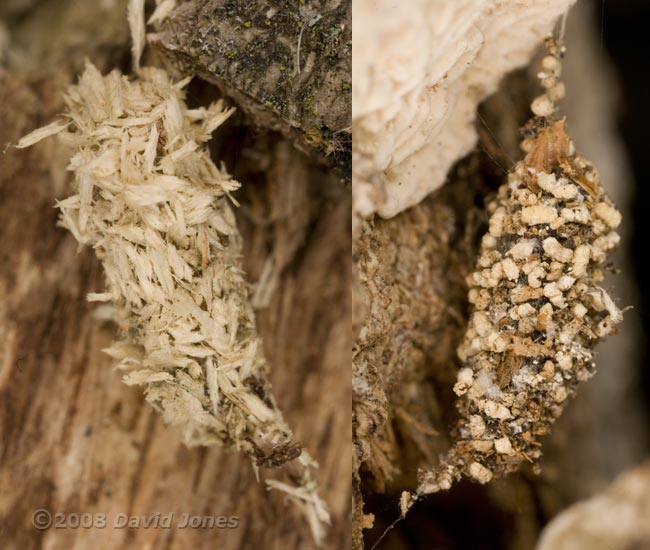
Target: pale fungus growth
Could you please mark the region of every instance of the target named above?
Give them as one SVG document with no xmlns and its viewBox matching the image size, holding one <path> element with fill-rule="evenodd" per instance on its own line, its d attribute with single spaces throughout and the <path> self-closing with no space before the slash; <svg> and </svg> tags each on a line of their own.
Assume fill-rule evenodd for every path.
<svg viewBox="0 0 650 550">
<path fill-rule="evenodd" d="M 558 18 L 570 8 L 575 0 L 473 0 L 460 2 L 455 0 L 414 0 L 403 4 L 385 0 L 354 0 L 353 19 L 364 23 L 355 27 L 354 42 L 352 98 L 354 206 L 356 215 L 366 217 L 376 212 L 385 217 L 391 217 L 417 203 L 443 184 L 452 165 L 476 145 L 477 133 L 474 125 L 478 104 L 495 91 L 502 77 L 508 72 L 529 62 L 535 47 L 550 33 Z M 563 85 L 557 79 L 561 73 L 551 55 L 541 66 L 549 91 L 534 102 L 533 111 L 540 116 L 552 116 L 555 100 L 564 95 Z"/>
</svg>

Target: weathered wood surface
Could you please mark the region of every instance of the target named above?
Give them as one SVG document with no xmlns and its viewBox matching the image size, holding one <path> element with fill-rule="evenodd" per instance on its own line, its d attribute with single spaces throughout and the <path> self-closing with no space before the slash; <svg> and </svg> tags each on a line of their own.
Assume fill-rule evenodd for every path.
<svg viewBox="0 0 650 550">
<path fill-rule="evenodd" d="M 0 437 L 0 547 L 4 549 L 167 548 L 312 548 L 308 526 L 277 492 L 268 493 L 256 480 L 249 459 L 213 448 L 185 449 L 177 432 L 165 426 L 144 401 L 139 389 L 126 387 L 112 368 L 112 360 L 100 351 L 112 340 L 114 325 L 98 318 L 97 307 L 85 301 L 85 294 L 103 290 L 101 267 L 90 250 L 79 250 L 71 235 L 56 226 L 55 199 L 66 196 L 65 154 L 53 138 L 25 151 L 10 150 L 0 157 Z M 273 390 L 298 440 L 320 463 L 318 478 L 333 518 L 327 548 L 349 547 L 351 457 L 349 358 L 350 345 L 350 193 L 321 171 L 288 144 L 269 135 L 264 143 L 248 142 L 237 154 L 246 157 L 244 176 L 254 182 L 240 196 L 239 220 L 247 245 L 244 263 L 252 281 L 259 277 L 272 256 L 278 283 L 257 319 L 272 368 Z M 5 73 L 0 79 L 0 143 L 15 142 L 20 135 L 49 120 L 60 108 L 61 84 L 51 81 L 29 82 Z M 117 514 L 148 515 L 175 513 L 174 526 L 181 521 L 181 513 L 239 517 L 237 529 L 113 529 L 109 521 Z M 54 512 L 105 513 L 110 525 L 104 529 L 34 529 L 31 514 L 40 507 Z"/>
<path fill-rule="evenodd" d="M 160 26 L 160 31 L 150 37 L 150 42 L 171 57 L 176 65 L 200 75 L 234 98 L 255 125 L 279 130 L 302 149 L 315 155 L 328 165 L 337 167 L 342 177 L 348 179 L 351 165 L 351 71 L 352 51 L 351 2 L 343 0 L 315 0 L 308 2 L 285 0 L 268 3 L 262 2 L 211 0 L 193 0 L 181 4 Z"/>
</svg>

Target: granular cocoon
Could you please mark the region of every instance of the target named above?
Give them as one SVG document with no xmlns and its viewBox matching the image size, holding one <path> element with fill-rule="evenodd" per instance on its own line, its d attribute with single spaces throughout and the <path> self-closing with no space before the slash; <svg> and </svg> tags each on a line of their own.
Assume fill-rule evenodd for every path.
<svg viewBox="0 0 650 550">
<path fill-rule="evenodd" d="M 455 430 L 453 446 L 435 470 L 420 473 L 418 495 L 445 490 L 463 475 L 482 483 L 517 469 L 522 460 L 534 462 L 542 455 L 540 437 L 547 434 L 580 383 L 590 378 L 595 370 L 593 347 L 601 339 L 614 332 L 623 315 L 601 284 L 607 259 L 620 240 L 615 230 L 622 218 L 607 195 L 592 164 L 576 151 L 565 129 L 565 119 L 559 119 L 555 101 L 564 94 L 559 78 L 563 48 L 551 39 L 546 40 L 550 55 L 544 59 L 539 77 L 546 92 L 532 102 L 534 117 L 527 125 L 522 146 L 527 156 L 514 166 L 489 207 L 489 230 L 483 237 L 474 272 L 467 277 L 471 315 L 465 336 L 457 352 L 463 364 L 454 387 L 461 417 Z M 411 507 L 411 497 L 403 495 L 403 511 Z"/>
</svg>

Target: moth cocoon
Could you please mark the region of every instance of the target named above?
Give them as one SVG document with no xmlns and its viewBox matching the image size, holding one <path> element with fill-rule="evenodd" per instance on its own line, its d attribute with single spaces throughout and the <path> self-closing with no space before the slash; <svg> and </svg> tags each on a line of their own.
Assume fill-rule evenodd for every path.
<svg viewBox="0 0 650 550">
<path fill-rule="evenodd" d="M 267 479 L 267 487 L 282 491 L 306 517 L 317 545 L 322 544 L 329 515 L 310 471 L 318 465 L 295 441 L 274 400 L 267 376 L 269 369 L 255 325 L 255 317 L 241 263 L 242 243 L 231 204 L 237 204 L 230 194 L 240 186 L 224 169 L 214 164 L 206 145 L 213 132 L 235 112 L 220 100 L 193 110 L 186 105 L 184 89 L 191 77 L 175 83 L 164 69 L 141 66 L 140 59 L 146 44 L 144 0 L 128 0 L 127 18 L 131 32 L 134 76 L 130 79 L 115 70 L 104 76 L 88 60 L 77 85 L 69 86 L 65 98 L 67 109 L 64 117 L 23 137 L 16 147 L 27 147 L 55 133 L 73 150 L 68 169 L 74 172 L 75 194 L 58 202 L 60 225 L 68 229 L 79 243 L 92 246 L 103 267 L 108 291 L 88 294 L 89 301 L 112 301 L 121 338 L 105 351 L 116 360 L 126 385 L 144 385 L 146 399 L 168 424 L 179 426 L 187 446 L 220 444 L 227 449 L 246 451 L 257 467 L 287 468 L 291 483 Z M 176 0 L 161 0 L 149 21 L 163 20 L 176 5 Z"/>
<path fill-rule="evenodd" d="M 488 248 L 483 240 L 473 273 L 468 276 L 469 300 L 473 305 L 466 333 L 457 353 L 463 364 L 458 375 L 458 408 L 461 415 L 452 447 L 435 470 L 420 473 L 418 495 L 438 491 L 464 475 L 483 483 L 512 471 L 524 460 L 534 461 L 541 456 L 539 436 L 547 432 L 580 382 L 588 379 L 594 372 L 593 349 L 598 340 L 612 333 L 622 314 L 607 292 L 598 286 L 604 274 L 600 268 L 620 239 L 613 229 L 621 223 L 621 215 L 607 196 L 592 165 L 571 147 L 571 141 L 564 129 L 564 120 L 553 120 L 556 107 L 549 89 L 559 83 L 542 72 L 540 77 L 547 92 L 533 101 L 532 110 L 536 117 L 528 125 L 536 134 L 528 140 L 526 158 L 514 166 L 488 210 L 491 214 L 488 233 L 495 242 Z M 543 61 L 544 69 L 559 76 L 562 48 L 550 39 L 547 44 L 551 55 Z M 496 389 L 479 381 L 491 379 L 499 381 Z M 494 255 L 495 250 L 505 250 L 506 260 Z M 504 220 L 510 220 L 508 231 L 503 230 Z M 525 276 L 528 284 L 522 284 L 520 273 Z"/>
<path fill-rule="evenodd" d="M 277 468 L 287 465 L 293 485 L 271 479 L 268 486 L 283 491 L 306 515 L 318 543 L 330 518 L 309 472 L 315 461 L 296 443 L 273 398 L 267 376 L 269 368 L 256 328 L 248 287 L 241 265 L 242 240 L 235 222 L 231 194 L 240 185 L 212 161 L 206 145 L 213 131 L 233 113 L 220 100 L 200 109 L 189 109 L 185 102 L 184 87 L 188 81 L 174 82 L 163 69 L 136 66 L 139 75 L 132 80 L 115 71 L 103 77 L 89 61 L 77 85 L 68 87 L 66 117 L 23 138 L 17 146 L 26 147 L 56 132 L 73 151 L 68 168 L 74 172 L 75 194 L 58 202 L 61 222 L 81 244 L 92 246 L 104 269 L 107 291 L 88 295 L 89 301 L 113 301 L 121 339 L 106 351 L 116 359 L 126 385 L 143 385 L 146 399 L 168 424 L 180 426 L 186 445 L 218 445 L 248 453 L 258 467 Z M 136 23 L 144 24 L 137 10 L 129 13 Z M 141 52 L 142 44 L 134 40 L 134 51 Z"/>
</svg>

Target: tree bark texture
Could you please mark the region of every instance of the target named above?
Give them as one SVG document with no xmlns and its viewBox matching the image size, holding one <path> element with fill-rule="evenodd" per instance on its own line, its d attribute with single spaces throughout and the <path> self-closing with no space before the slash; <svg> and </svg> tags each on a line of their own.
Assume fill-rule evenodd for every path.
<svg viewBox="0 0 650 550">
<path fill-rule="evenodd" d="M 287 0 L 274 3 L 213 0 L 193 0 L 182 4 L 161 25 L 160 33 L 151 37 L 151 43 L 163 50 L 181 69 L 198 74 L 236 100 L 255 125 L 279 130 L 302 149 L 311 153 L 328 165 L 337 167 L 341 176 L 346 179 L 350 178 L 351 73 L 352 49 L 351 2 L 340 0 L 318 0 L 306 3 Z"/>
</svg>

